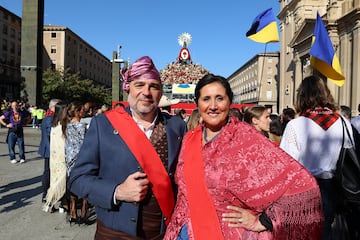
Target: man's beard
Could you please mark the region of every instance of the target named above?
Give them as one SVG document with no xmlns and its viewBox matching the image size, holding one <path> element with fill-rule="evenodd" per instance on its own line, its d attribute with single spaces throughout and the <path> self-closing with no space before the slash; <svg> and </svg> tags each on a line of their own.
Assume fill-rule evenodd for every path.
<svg viewBox="0 0 360 240">
<path fill-rule="evenodd" d="M 154 102 L 147 107 L 143 107 L 143 106 L 138 107 L 140 100 L 132 98 L 132 96 L 130 95 L 128 95 L 128 99 L 129 105 L 132 111 L 134 111 L 138 114 L 141 115 L 150 113 L 154 111 L 154 109 L 158 109 L 157 108 L 158 103 L 154 100 L 153 100 Z"/>
</svg>

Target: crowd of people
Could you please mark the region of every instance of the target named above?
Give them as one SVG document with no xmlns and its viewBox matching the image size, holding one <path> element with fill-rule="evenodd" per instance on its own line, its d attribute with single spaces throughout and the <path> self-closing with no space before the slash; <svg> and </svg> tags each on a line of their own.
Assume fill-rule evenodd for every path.
<svg viewBox="0 0 360 240">
<path fill-rule="evenodd" d="M 42 137 L 38 153 L 44 158 L 43 193 L 44 210 L 52 212 L 59 203 L 59 210 L 68 212 L 70 224 L 93 224 L 88 219 L 90 207 L 94 207 L 96 214 L 96 226 L 95 239 L 166 239 L 171 240 L 202 239 L 336 239 L 333 230 L 337 210 L 334 174 L 342 142 L 349 147 L 352 140 L 356 146 L 360 146 L 359 128 L 360 116 L 352 117 L 350 108 L 346 106 L 337 106 L 324 80 L 316 76 L 306 77 L 299 86 L 294 108 L 286 107 L 280 114 L 274 113 L 267 106 L 255 105 L 240 109 L 232 108 L 233 93 L 225 77 L 206 73 L 197 83 L 195 90 L 196 107 L 188 117 L 184 109 L 176 109 L 170 114 L 171 102 L 164 104 L 162 98 L 163 80 L 151 58 L 144 55 L 126 69 L 122 69 L 123 89 L 128 95 L 128 108 L 120 104 L 112 109 L 105 105 L 98 111 L 93 103 L 74 102 L 66 104 L 59 99 L 52 99 L 41 123 Z M 18 101 L 13 101 L 9 111 L 5 111 L 0 118 L 0 123 L 9 129 L 9 155 L 12 163 L 17 161 L 14 155 L 14 144 L 18 142 L 20 162 L 25 162 L 22 127 L 31 122 L 31 113 L 19 108 Z M 360 211 L 353 207 L 347 217 L 349 239 L 360 239 L 359 226 L 356 219 Z M 350 138 L 342 135 L 342 118 L 351 134 Z"/>
</svg>

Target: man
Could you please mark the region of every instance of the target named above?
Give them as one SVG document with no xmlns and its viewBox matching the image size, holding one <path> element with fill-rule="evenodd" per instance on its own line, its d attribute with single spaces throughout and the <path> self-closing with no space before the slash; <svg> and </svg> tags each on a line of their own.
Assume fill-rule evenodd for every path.
<svg viewBox="0 0 360 240">
<path fill-rule="evenodd" d="M 40 156 L 44 158 L 44 170 L 42 178 L 42 187 L 43 189 L 42 200 L 43 204 L 46 200 L 47 191 L 50 185 L 50 169 L 49 165 L 50 151 L 50 134 L 52 123 L 53 116 L 55 111 L 55 105 L 61 101 L 58 99 L 52 99 L 49 103 L 49 107 L 45 115 L 45 117 L 42 121 L 41 128 L 41 139 L 39 148 L 38 152 Z"/>
<path fill-rule="evenodd" d="M 352 118 L 351 117 L 351 122 L 354 127 L 355 127 L 358 132 L 360 132 L 360 115 L 356 116 Z M 358 112 L 360 112 L 360 103 L 358 106 Z"/>
<path fill-rule="evenodd" d="M 80 122 L 84 122 L 86 125 L 87 130 L 90 126 L 91 120 L 93 116 L 94 116 L 96 112 L 95 111 L 95 104 L 92 102 L 87 102 L 84 104 L 84 108 L 85 116 L 82 118 L 81 118 Z"/>
<path fill-rule="evenodd" d="M 14 164 L 18 162 L 15 156 L 15 144 L 18 143 L 20 163 L 25 163 L 25 151 L 23 126 L 27 125 L 31 120 L 31 116 L 29 112 L 20 110 L 18 102 L 14 100 L 11 103 L 11 110 L 3 113 L 0 117 L 0 124 L 8 128 L 7 142 L 8 144 L 10 160 L 10 163 Z"/>
<path fill-rule="evenodd" d="M 160 80 L 160 74 L 149 57 L 145 56 L 135 61 L 131 67 L 122 71 L 123 82 L 123 88 L 128 94 L 129 108 L 117 108 L 95 116 L 92 120 L 74 167 L 70 175 L 69 184 L 71 191 L 81 197 L 86 197 L 95 206 L 97 215 L 97 228 L 94 239 L 162 239 L 166 224 L 169 220 L 174 206 L 175 191 L 173 181 L 173 176 L 182 139 L 186 131 L 185 123 L 180 119 L 161 112 L 158 106 L 162 93 L 162 84 Z"/>
</svg>

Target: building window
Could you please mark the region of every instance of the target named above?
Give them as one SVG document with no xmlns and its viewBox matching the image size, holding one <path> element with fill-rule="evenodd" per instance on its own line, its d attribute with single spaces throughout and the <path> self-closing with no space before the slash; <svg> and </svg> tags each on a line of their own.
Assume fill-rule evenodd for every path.
<svg viewBox="0 0 360 240">
<path fill-rule="evenodd" d="M 57 36 L 56 32 L 52 32 L 51 34 L 51 38 L 56 38 Z"/>
<path fill-rule="evenodd" d="M 10 37 L 14 39 L 15 39 L 15 33 L 16 35 L 15 30 L 16 29 L 11 28 L 11 30 Z"/>
<path fill-rule="evenodd" d="M 14 54 L 15 52 L 15 44 L 16 43 L 12 42 L 9 44 L 11 45 L 10 48 L 10 53 Z"/>
<path fill-rule="evenodd" d="M 266 98 L 267 100 L 271 100 L 272 98 L 272 91 L 266 91 Z"/>
<path fill-rule="evenodd" d="M 268 63 L 272 63 L 273 61 L 273 59 L 272 58 L 268 58 Z"/>
<path fill-rule="evenodd" d="M 7 35 L 8 33 L 8 29 L 7 25 L 4 24 L 3 27 L 3 31 L 2 32 Z"/>
<path fill-rule="evenodd" d="M 5 39 L 3 39 L 3 43 L 2 48 L 4 51 L 7 51 L 8 47 L 7 44 L 7 40 Z"/>
<path fill-rule="evenodd" d="M 55 54 L 57 49 L 56 50 L 56 45 L 51 45 L 51 53 L 54 54 Z"/>
<path fill-rule="evenodd" d="M 267 78 L 267 84 L 270 84 L 268 85 L 272 84 L 272 78 Z"/>
</svg>

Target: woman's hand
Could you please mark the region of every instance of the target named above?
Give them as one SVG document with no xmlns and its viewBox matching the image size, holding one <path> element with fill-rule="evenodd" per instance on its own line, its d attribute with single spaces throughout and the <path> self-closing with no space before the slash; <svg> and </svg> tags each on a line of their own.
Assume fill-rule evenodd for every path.
<svg viewBox="0 0 360 240">
<path fill-rule="evenodd" d="M 266 230 L 266 228 L 260 223 L 259 218 L 259 214 L 255 214 L 250 211 L 250 210 L 234 206 L 227 206 L 227 209 L 232 210 L 231 212 L 222 214 L 222 221 L 224 222 L 228 222 L 228 226 L 234 228 L 240 227 L 250 231 L 260 232 Z"/>
</svg>

